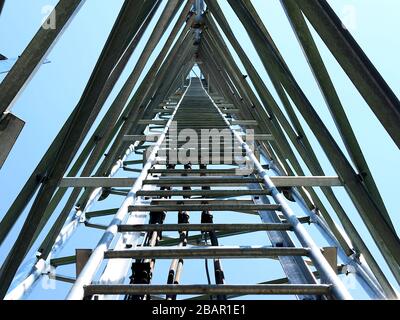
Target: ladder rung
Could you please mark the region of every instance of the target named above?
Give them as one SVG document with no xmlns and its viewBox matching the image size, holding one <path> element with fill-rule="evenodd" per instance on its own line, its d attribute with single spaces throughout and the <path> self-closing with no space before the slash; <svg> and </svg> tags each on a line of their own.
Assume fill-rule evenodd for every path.
<svg viewBox="0 0 400 320">
<path fill-rule="evenodd" d="M 259 247 L 206 247 L 171 247 L 139 248 L 131 250 L 113 250 L 105 252 L 105 258 L 110 259 L 172 259 L 176 258 L 195 259 L 211 259 L 215 258 L 226 259 L 233 259 L 264 258 L 284 256 L 308 256 L 309 250 L 305 248 L 297 248 Z"/>
<path fill-rule="evenodd" d="M 230 121 L 231 125 L 236 125 L 253 126 L 258 126 L 258 122 L 254 120 L 232 120 L 234 121 Z"/>
<path fill-rule="evenodd" d="M 130 212 L 151 212 L 174 211 L 239 211 L 243 210 L 250 211 L 281 211 L 281 205 L 267 205 L 245 204 L 240 205 L 236 204 L 184 204 L 182 205 L 174 204 L 172 205 L 142 205 L 130 206 L 129 209 Z"/>
<path fill-rule="evenodd" d="M 191 158 L 190 160 L 193 166 L 194 165 L 237 165 L 237 162 L 233 161 L 233 157 L 232 159 L 227 159 L 225 160 L 223 156 L 219 159 L 218 163 L 214 158 L 214 162 L 210 157 L 210 161 L 209 159 L 204 159 L 200 157 L 193 159 Z M 178 165 L 183 165 L 187 164 L 187 161 L 182 162 L 178 159 L 179 160 L 168 160 L 164 158 L 158 157 L 157 160 L 156 164 L 161 165 L 167 165 L 171 164 Z M 243 156 L 240 161 L 244 163 L 245 159 Z"/>
<path fill-rule="evenodd" d="M 144 294 L 193 295 L 200 294 L 219 295 L 230 295 L 234 294 L 241 295 L 330 295 L 331 285 L 317 284 L 318 285 L 310 284 L 299 285 L 285 284 L 260 284 L 258 285 L 90 285 L 85 287 L 85 296 L 91 296 L 96 294 L 113 295 L 137 295 Z"/>
<path fill-rule="evenodd" d="M 156 113 L 167 113 L 172 114 L 175 109 L 176 108 L 170 108 L 166 109 L 154 109 L 153 112 Z"/>
<path fill-rule="evenodd" d="M 166 178 L 162 177 L 157 180 L 145 180 L 143 184 L 162 185 L 196 185 L 198 186 L 214 184 L 229 184 L 236 183 L 240 184 L 259 183 L 263 183 L 264 179 L 258 178 L 237 176 L 235 177 L 230 177 L 222 176 L 220 177 L 182 177 Z M 284 177 L 275 177 L 270 177 L 270 178 L 276 187 L 329 187 L 342 186 L 342 183 L 338 177 L 319 177 L 315 176 L 311 177 L 302 176 L 290 177 L 292 176 Z"/>
<path fill-rule="evenodd" d="M 172 152 L 175 152 L 176 154 L 181 153 L 186 153 L 191 152 L 193 158 L 193 153 L 195 152 L 197 153 L 196 158 L 201 158 L 205 156 L 215 157 L 219 156 L 223 161 L 225 157 L 229 157 L 232 159 L 226 159 L 232 161 L 234 156 L 240 156 L 242 157 L 246 156 L 246 152 L 239 149 L 235 150 L 227 150 L 213 151 L 209 149 L 189 148 L 170 149 L 168 148 L 160 148 L 158 152 L 158 154 L 160 154 L 164 152 L 164 154 Z M 217 159 L 211 158 L 210 161 L 216 160 Z"/>
<path fill-rule="evenodd" d="M 181 174 L 194 175 L 205 174 L 209 175 L 226 174 L 235 175 L 235 173 L 240 172 L 240 171 L 239 167 L 238 169 L 193 169 L 189 170 L 181 169 L 150 169 L 149 172 L 151 174 Z"/>
<path fill-rule="evenodd" d="M 145 120 L 139 120 L 138 123 L 140 125 L 163 125 L 167 124 L 168 120 L 155 120 L 153 119 L 149 120 L 143 119 Z"/>
<path fill-rule="evenodd" d="M 274 140 L 274 139 L 273 135 L 269 134 L 254 134 L 253 138 L 255 139 L 253 140 L 260 141 L 270 141 Z M 246 140 L 246 135 L 241 135 L 243 140 Z"/>
<path fill-rule="evenodd" d="M 150 135 L 127 135 L 123 137 L 123 141 L 134 141 L 147 142 L 145 141 L 152 142 L 156 142 L 160 136 L 160 134 L 152 134 Z"/>
<path fill-rule="evenodd" d="M 182 151 L 180 152 L 187 151 L 196 151 L 199 153 L 209 151 L 207 152 L 216 154 L 221 153 L 221 154 L 231 152 L 229 153 L 235 152 L 240 153 L 238 152 L 243 152 L 243 148 L 240 146 L 235 147 L 229 146 L 230 147 L 215 148 L 214 150 L 213 146 L 208 145 L 204 145 L 204 146 L 199 143 L 198 144 L 194 144 L 182 143 L 182 146 L 178 145 L 173 147 L 174 148 L 168 147 L 162 147 L 158 150 L 165 151 Z"/>
<path fill-rule="evenodd" d="M 231 232 L 240 231 L 255 231 L 288 231 L 292 229 L 292 226 L 289 224 L 280 223 L 266 224 L 258 223 L 260 224 L 164 224 L 142 225 L 120 225 L 118 228 L 119 232 L 151 232 L 155 231 L 162 232 L 162 231 L 169 232 L 177 231 L 178 232 L 189 231 L 193 232 L 200 231 L 204 232 L 217 231 L 227 231 Z"/>
<path fill-rule="evenodd" d="M 219 205 L 234 205 L 238 206 L 247 205 L 254 205 L 254 201 L 252 200 L 238 200 L 234 199 L 230 200 L 225 200 L 207 199 L 203 198 L 205 199 L 186 199 L 182 200 L 160 199 L 154 199 L 148 204 L 153 205 L 198 205 L 202 204 Z"/>
<path fill-rule="evenodd" d="M 237 114 L 241 112 L 241 110 L 239 109 L 221 109 L 221 112 L 225 114 Z"/>
<path fill-rule="evenodd" d="M 239 184 L 262 183 L 263 179 L 248 177 L 236 176 L 238 177 L 222 177 L 183 177 L 165 178 L 163 177 L 159 179 L 149 180 L 144 180 L 143 185 L 157 185 L 162 186 L 175 185 L 183 186 L 181 185 L 198 186 L 214 185 L 225 184 L 230 184 L 234 183 Z"/>
<path fill-rule="evenodd" d="M 202 196 L 210 198 L 219 197 L 230 197 L 243 196 L 256 195 L 254 196 L 263 195 L 269 195 L 271 191 L 267 190 L 182 190 L 184 191 L 178 190 L 171 190 L 173 191 L 165 190 L 151 190 L 147 191 L 138 191 L 137 194 L 138 196 L 151 197 L 166 197 L 173 196 L 171 197 L 180 196 Z"/>
<path fill-rule="evenodd" d="M 254 140 L 258 140 L 269 141 L 274 140 L 274 139 L 273 135 L 269 134 L 255 134 L 252 136 L 248 136 L 254 138 Z M 211 139 L 209 138 L 216 138 L 216 137 L 220 138 L 220 135 L 215 136 L 211 135 L 211 137 L 207 136 L 206 137 L 200 136 L 198 137 L 198 141 L 200 142 L 204 141 L 207 142 Z M 243 134 L 239 133 L 243 140 L 246 140 L 247 137 L 246 134 Z M 232 141 L 236 141 L 236 139 L 235 139 L 232 134 Z M 172 139 L 172 141 L 176 142 L 177 141 L 176 139 Z M 166 141 L 168 141 L 169 137 L 167 134 L 167 138 Z"/>
</svg>

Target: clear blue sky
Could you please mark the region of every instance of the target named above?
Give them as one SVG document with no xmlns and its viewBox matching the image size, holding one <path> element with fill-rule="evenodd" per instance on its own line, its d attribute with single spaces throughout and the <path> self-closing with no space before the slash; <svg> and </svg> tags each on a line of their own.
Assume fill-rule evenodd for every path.
<svg viewBox="0 0 400 320">
<path fill-rule="evenodd" d="M 78 101 L 122 4 L 122 0 L 88 0 L 48 57 L 51 63 L 41 68 L 14 106 L 13 112 L 27 123 L 9 158 L 0 172 L 0 218 L 5 213 Z M 400 159 L 399 151 L 319 38 L 318 43 L 343 103 L 392 218 L 398 230 L 400 225 L 397 185 L 400 175 L 397 169 Z M 400 5 L 398 0 L 335 0 L 329 2 L 340 16 L 348 22 L 354 36 L 397 95 L 400 96 L 400 62 L 398 58 L 400 49 L 400 37 L 396 34 L 400 28 L 398 16 Z M 339 142 L 339 137 L 326 106 L 278 0 L 252 0 L 255 6 L 301 86 Z M 39 27 L 43 18 L 42 8 L 47 5 L 54 5 L 57 0 L 7 0 L 0 19 L 0 53 L 10 58 L 16 58 L 24 49 Z M 237 36 L 266 83 L 272 88 L 261 63 L 249 39 L 225 0 L 219 0 Z M 345 208 L 375 253 L 375 248 L 353 207 L 342 192 L 337 192 Z M 227 282 L 240 282 L 240 271 L 244 261 L 234 265 L 226 264 Z M 0 262 L 4 259 L 21 225 L 22 219 L 0 250 Z M 36 289 L 32 298 L 61 298 L 59 290 L 43 292 Z M 90 231 L 85 237 L 87 244 L 83 247 L 91 247 L 99 237 L 99 233 Z M 328 174 L 334 174 L 323 153 L 316 144 L 318 154 Z M 256 243 L 263 244 L 263 235 L 249 238 Z M 70 247 L 82 240 L 83 233 L 79 232 Z M 138 57 L 136 53 L 129 65 L 133 67 Z M 201 270 L 199 281 L 204 281 L 204 271 Z M 198 270 L 187 263 L 187 270 Z M 116 198 L 114 205 L 118 206 L 121 199 Z M 252 275 L 254 281 L 265 281 Z M 116 89 L 106 106 L 116 94 Z M 125 71 L 122 81 L 128 76 Z M 236 238 L 228 243 L 245 238 Z M 124 83 L 120 80 L 118 88 Z M 57 284 L 59 289 L 65 285 Z"/>
</svg>

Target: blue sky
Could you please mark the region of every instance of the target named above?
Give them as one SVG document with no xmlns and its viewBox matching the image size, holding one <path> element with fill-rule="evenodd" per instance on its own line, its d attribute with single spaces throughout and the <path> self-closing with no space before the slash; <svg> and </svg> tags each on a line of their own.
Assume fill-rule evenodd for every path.
<svg viewBox="0 0 400 320">
<path fill-rule="evenodd" d="M 27 123 L 10 156 L 0 172 L 0 217 L 3 216 L 79 99 L 122 4 L 123 0 L 87 0 L 85 4 L 48 57 L 51 62 L 41 68 L 14 106 L 13 112 Z M 398 212 L 398 188 L 396 183 L 400 178 L 400 173 L 397 167 L 400 162 L 400 155 L 397 148 L 379 122 L 321 41 L 316 37 L 325 61 L 344 105 L 345 109 L 396 227 L 399 232 L 400 220 Z M 398 15 L 400 4 L 398 0 L 335 0 L 329 2 L 340 17 L 350 22 L 351 32 L 397 95 L 400 96 L 400 62 L 398 58 L 400 47 L 400 39 L 397 35 L 400 25 Z M 339 136 L 305 59 L 278 0 L 252 0 L 255 6 L 301 86 L 324 121 L 332 131 L 339 142 Z M 16 58 L 24 49 L 38 29 L 44 16 L 42 10 L 44 6 L 57 4 L 55 0 L 7 0 L 0 19 L 0 53 L 10 58 Z M 225 0 L 218 0 L 230 22 L 232 28 L 266 83 L 272 87 L 260 61 L 249 39 Z M 374 252 L 377 251 L 354 209 L 342 191 L 337 193 L 347 211 Z M 21 224 L 21 220 L 0 250 L 0 261 L 2 261 L 11 246 Z M 71 249 L 83 236 L 90 243 L 95 243 L 99 236 L 98 232 L 84 233 L 80 231 L 71 243 Z M 328 175 L 335 174 L 315 139 L 311 138 Z M 143 41 L 128 65 L 132 69 L 143 46 Z M 55 298 L 54 292 L 36 293 L 32 297 Z M 118 91 L 114 90 L 106 106 L 107 108 Z M 117 90 L 129 74 L 125 71 Z M 253 242 L 261 241 L 263 237 L 252 237 Z M 122 199 L 116 198 L 114 205 L 118 206 Z M 232 277 L 239 276 L 232 270 Z M 154 60 L 156 52 L 152 57 L 150 62 Z M 378 254 L 378 261 L 383 261 Z M 311 131 L 305 126 L 307 133 Z"/>
</svg>

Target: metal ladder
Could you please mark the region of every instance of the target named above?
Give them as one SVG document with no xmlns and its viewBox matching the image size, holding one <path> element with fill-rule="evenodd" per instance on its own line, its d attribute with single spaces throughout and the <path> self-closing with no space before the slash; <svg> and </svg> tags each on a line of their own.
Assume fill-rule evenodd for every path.
<svg viewBox="0 0 400 320">
<path fill-rule="evenodd" d="M 156 133 L 157 142 L 145 153 L 146 161 L 138 178 L 78 277 L 67 298 L 72 299 L 89 299 L 113 296 L 123 297 L 128 300 L 141 300 L 164 295 L 169 300 L 174 300 L 183 295 L 202 295 L 222 300 L 238 295 L 295 295 L 301 299 L 351 299 L 350 295 L 324 255 L 321 248 L 317 246 L 289 205 L 288 201 L 276 184 L 285 187 L 300 186 L 306 184 L 315 186 L 331 182 L 321 177 L 293 177 L 289 179 L 268 176 L 266 167 L 261 164 L 251 146 L 243 140 L 243 136 L 236 128 L 258 125 L 253 121 L 233 120 L 234 109 L 222 98 L 209 96 L 199 78 L 193 78 L 178 102 L 170 102 L 160 110 L 160 118 L 142 121 L 150 126 L 162 127 L 162 132 Z M 246 259 L 251 258 L 278 258 L 287 277 L 287 283 L 275 283 L 240 285 L 226 284 L 221 259 Z M 214 261 L 215 284 L 179 284 L 185 259 L 210 259 Z M 219 246 L 218 236 L 223 233 L 232 235 L 258 231 L 266 231 L 272 246 Z M 258 214 L 262 221 L 257 224 L 213 224 L 213 215 L 231 211 Z M 215 152 L 203 138 L 204 130 L 224 130 L 231 134 L 232 148 Z M 151 285 L 152 272 L 158 259 L 172 260 L 168 275 L 168 283 L 164 285 Z M 178 232 L 180 237 L 171 245 L 160 245 L 163 232 Z M 200 141 L 195 142 L 181 141 L 175 137 L 184 130 L 201 137 Z M 249 166 L 232 166 L 232 162 L 224 162 L 226 158 L 242 158 Z M 107 264 L 99 283 L 94 284 L 93 279 L 105 260 Z M 202 232 L 197 236 L 203 239 L 203 245 L 196 245 L 188 235 L 193 232 Z M 177 224 L 164 224 L 165 216 L 177 213 Z M 190 217 L 198 218 L 196 213 L 201 211 L 201 224 L 189 224 Z M 182 163 L 180 154 L 192 154 L 189 162 Z M 297 248 L 292 239 L 294 234 L 303 246 Z M 270 139 L 270 135 L 256 135 L 255 140 Z M 309 258 L 316 271 L 311 271 L 305 257 Z M 251 200 L 232 200 L 243 196 L 252 196 Z M 130 284 L 123 283 L 130 275 Z M 243 170 L 243 175 L 236 175 Z M 146 224 L 149 215 L 151 220 Z"/>
</svg>

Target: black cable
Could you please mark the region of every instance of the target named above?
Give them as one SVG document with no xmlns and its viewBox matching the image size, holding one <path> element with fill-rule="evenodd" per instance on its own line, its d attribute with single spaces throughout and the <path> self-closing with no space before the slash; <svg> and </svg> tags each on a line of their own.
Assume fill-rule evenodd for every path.
<svg viewBox="0 0 400 320">
<path fill-rule="evenodd" d="M 205 267 L 207 279 L 208 281 L 208 285 L 211 285 L 211 279 L 209 269 L 208 263 L 208 259 L 205 259 Z M 203 232 L 203 235 L 204 239 L 206 245 L 207 243 L 207 233 L 205 232 Z M 213 300 L 213 298 L 210 294 L 210 300 Z"/>
</svg>

